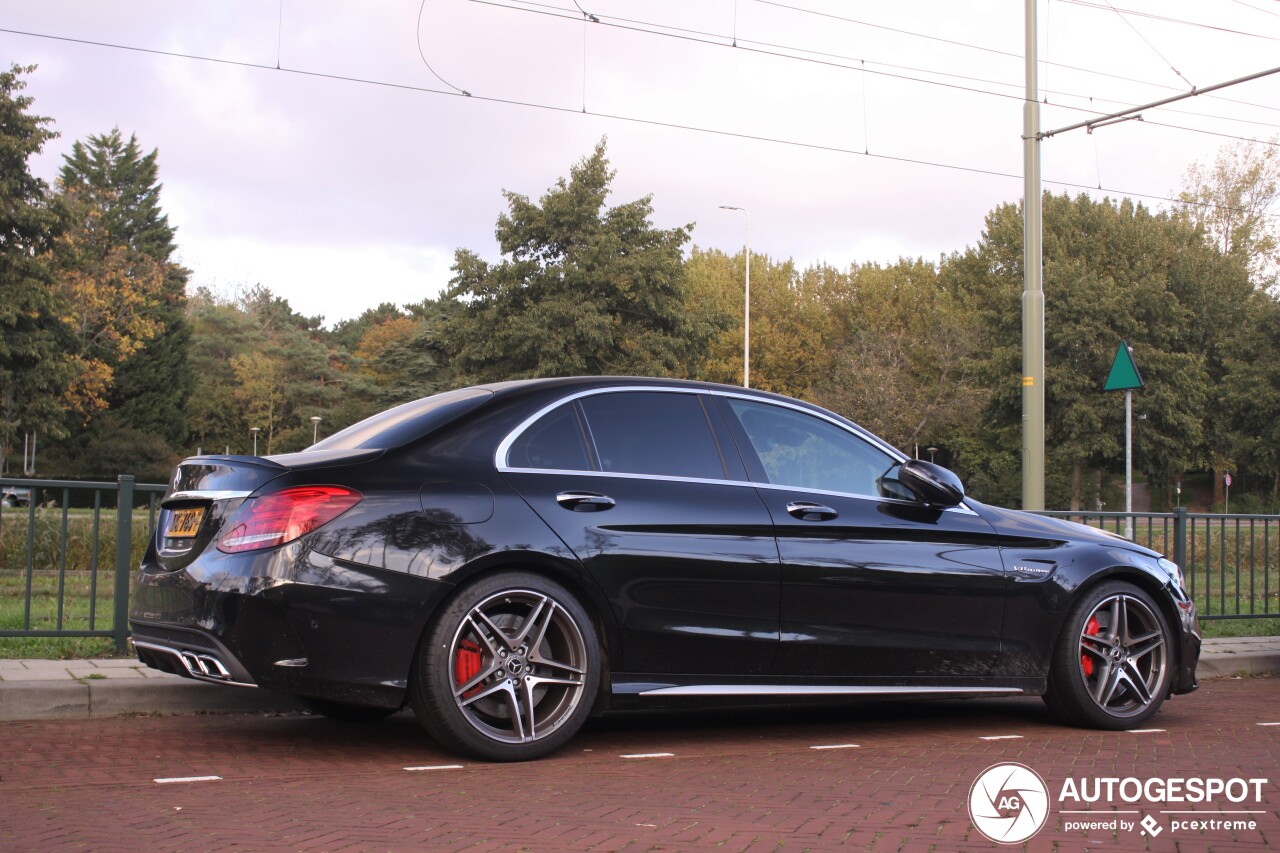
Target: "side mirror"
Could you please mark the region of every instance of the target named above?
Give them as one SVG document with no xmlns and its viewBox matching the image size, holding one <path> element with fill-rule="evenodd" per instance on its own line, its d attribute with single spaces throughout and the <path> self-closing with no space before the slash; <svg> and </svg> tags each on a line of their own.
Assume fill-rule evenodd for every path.
<svg viewBox="0 0 1280 853">
<path fill-rule="evenodd" d="M 964 487 L 958 476 L 951 471 L 941 466 L 921 460 L 908 460 L 899 467 L 897 478 L 914 496 L 919 502 L 938 507 L 952 507 L 960 504 L 964 496 Z"/>
</svg>

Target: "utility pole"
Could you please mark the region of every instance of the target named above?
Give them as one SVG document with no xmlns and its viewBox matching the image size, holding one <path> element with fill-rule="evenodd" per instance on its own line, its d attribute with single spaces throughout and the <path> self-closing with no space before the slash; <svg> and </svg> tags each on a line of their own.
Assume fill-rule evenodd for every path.
<svg viewBox="0 0 1280 853">
<path fill-rule="evenodd" d="M 1044 302 L 1042 256 L 1042 199 L 1040 165 L 1040 121 L 1037 74 L 1037 0 L 1025 0 L 1025 64 L 1026 86 L 1024 104 L 1024 233 L 1024 290 L 1022 300 L 1022 439 L 1023 457 L 1022 510 L 1044 510 L 1045 460 Z"/>
</svg>

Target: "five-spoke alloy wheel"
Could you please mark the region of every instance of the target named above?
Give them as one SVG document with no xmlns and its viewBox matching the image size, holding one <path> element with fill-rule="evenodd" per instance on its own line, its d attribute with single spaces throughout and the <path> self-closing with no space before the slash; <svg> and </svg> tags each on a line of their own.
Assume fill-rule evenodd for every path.
<svg viewBox="0 0 1280 853">
<path fill-rule="evenodd" d="M 1172 634 L 1165 617 L 1146 592 L 1125 582 L 1107 582 L 1092 590 L 1079 600 L 1066 621 L 1051 668 L 1047 704 L 1070 722 L 1110 729 L 1133 728 L 1155 714 L 1168 692 L 1173 666 Z"/>
<path fill-rule="evenodd" d="M 509 761 L 536 758 L 557 748 L 578 730 L 590 712 L 599 685 L 600 669 L 599 642 L 592 622 L 576 599 L 565 589 L 547 578 L 523 572 L 511 572 L 487 577 L 462 589 L 426 634 L 418 658 L 413 687 L 413 703 L 421 723 L 441 745 L 480 759 Z"/>
</svg>

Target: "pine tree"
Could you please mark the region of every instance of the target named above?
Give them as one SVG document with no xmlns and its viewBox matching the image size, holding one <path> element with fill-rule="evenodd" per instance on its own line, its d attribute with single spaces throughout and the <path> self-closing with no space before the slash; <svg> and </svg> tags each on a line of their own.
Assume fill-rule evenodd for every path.
<svg viewBox="0 0 1280 853">
<path fill-rule="evenodd" d="M 159 298 L 149 313 L 159 332 L 117 366 L 106 400 L 113 426 L 160 438 L 173 449 L 181 446 L 187 435 L 185 408 L 195 379 L 187 358 L 191 333 L 185 314 L 185 288 L 190 272 L 173 261 L 175 229 L 161 209 L 156 150 L 143 154 L 134 135 L 125 142 L 118 128 L 74 144 L 61 169 L 59 182 L 66 208 L 75 222 L 83 225 L 88 217 L 93 217 L 93 229 L 100 241 L 100 252 L 120 251 L 140 262 L 158 265 L 162 280 Z"/>
<path fill-rule="evenodd" d="M 62 391 L 70 373 L 61 355 L 65 332 L 58 320 L 58 312 L 47 255 L 57 231 L 58 220 L 49 202 L 47 185 L 30 173 L 27 160 L 58 134 L 47 127 L 52 120 L 28 113 L 32 98 L 18 94 L 27 85 L 21 77 L 34 71 L 34 66 L 13 66 L 0 74 L 0 471 L 4 471 L 5 461 L 21 434 L 34 431 L 45 437 L 61 434 Z"/>
</svg>

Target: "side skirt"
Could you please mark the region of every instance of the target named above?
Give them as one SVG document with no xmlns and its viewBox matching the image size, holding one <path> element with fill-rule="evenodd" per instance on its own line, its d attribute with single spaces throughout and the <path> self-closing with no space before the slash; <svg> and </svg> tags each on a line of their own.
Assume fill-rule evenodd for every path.
<svg viewBox="0 0 1280 853">
<path fill-rule="evenodd" d="M 703 697 L 804 696 L 902 696 L 1017 695 L 1026 692 L 1022 687 L 980 687 L 970 686 L 942 687 L 938 686 L 814 685 L 792 685 L 708 684 L 650 687 L 636 691 L 638 696 L 699 696 Z M 625 692 L 619 689 L 628 685 L 615 685 L 614 692 Z"/>
</svg>

